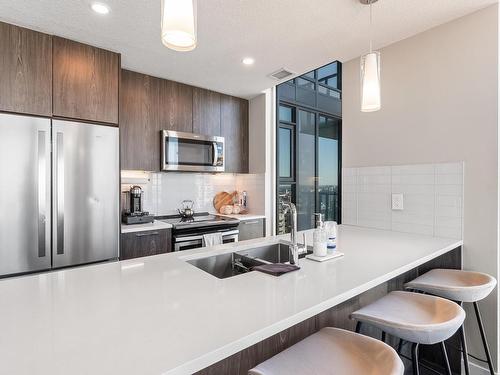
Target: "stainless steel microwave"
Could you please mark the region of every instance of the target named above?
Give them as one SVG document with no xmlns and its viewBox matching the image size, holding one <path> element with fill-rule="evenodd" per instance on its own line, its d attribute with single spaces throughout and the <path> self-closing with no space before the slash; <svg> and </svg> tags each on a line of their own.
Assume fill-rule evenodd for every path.
<svg viewBox="0 0 500 375">
<path fill-rule="evenodd" d="M 225 165 L 224 160 L 225 152 L 224 141 L 224 137 L 214 136 L 206 136 L 197 134 L 164 130 L 162 132 L 162 140 L 161 165 L 163 171 L 221 172 L 224 172 Z"/>
</svg>

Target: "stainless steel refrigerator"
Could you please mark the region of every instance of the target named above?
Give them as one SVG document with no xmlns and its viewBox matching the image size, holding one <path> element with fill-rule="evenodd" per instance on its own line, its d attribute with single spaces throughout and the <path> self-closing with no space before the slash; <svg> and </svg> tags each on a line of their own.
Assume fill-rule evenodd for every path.
<svg viewBox="0 0 500 375">
<path fill-rule="evenodd" d="M 88 263 L 118 258 L 119 252 L 119 137 L 117 128 L 92 124 L 0 113 L 0 277 L 8 275 Z"/>
</svg>

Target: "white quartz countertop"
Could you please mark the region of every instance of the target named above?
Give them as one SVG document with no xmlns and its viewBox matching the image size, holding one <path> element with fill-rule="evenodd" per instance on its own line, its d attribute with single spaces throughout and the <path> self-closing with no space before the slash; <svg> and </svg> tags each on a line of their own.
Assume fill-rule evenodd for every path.
<svg viewBox="0 0 500 375">
<path fill-rule="evenodd" d="M 224 216 L 238 219 L 241 221 L 246 221 L 253 220 L 264 219 L 265 217 L 265 215 L 253 214 L 231 214 L 227 215 L 225 214 L 221 216 Z"/>
<path fill-rule="evenodd" d="M 74 374 L 137 374 L 148 375 L 193 373 L 268 337 L 424 263 L 461 245 L 461 241 L 346 226 L 339 226 L 338 249 L 345 253 L 344 257 L 321 263 L 305 259 L 300 261 L 301 270 L 278 277 L 253 272 L 225 279 L 218 279 L 190 265 L 184 260 L 254 247 L 263 242 L 276 242 L 277 238 L 259 239 L 207 248 L 71 269 L 35 275 L 0 280 L 0 374 Z"/>
<path fill-rule="evenodd" d="M 121 224 L 121 233 L 130 233 L 144 231 L 156 230 L 167 229 L 172 228 L 172 225 L 161 221 L 155 220 L 155 221 L 151 223 L 139 224 L 125 225 L 127 224 Z"/>
</svg>

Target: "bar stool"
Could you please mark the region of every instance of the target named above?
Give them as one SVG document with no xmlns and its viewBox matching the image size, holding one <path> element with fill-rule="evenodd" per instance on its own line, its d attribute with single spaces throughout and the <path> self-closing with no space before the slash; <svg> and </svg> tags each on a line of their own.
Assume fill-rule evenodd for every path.
<svg viewBox="0 0 500 375">
<path fill-rule="evenodd" d="M 329 375 L 338 374 L 361 375 L 403 375 L 404 371 L 403 363 L 393 348 L 386 344 L 372 338 L 341 329 L 328 327 L 323 329 L 281 352 L 250 370 L 248 375 L 287 375 L 300 374 Z"/>
<path fill-rule="evenodd" d="M 430 345 L 440 343 L 447 372 L 451 375 L 451 371 L 444 342 L 454 334 L 461 326 L 465 318 L 465 311 L 458 305 L 446 299 L 438 297 L 402 291 L 394 291 L 374 302 L 352 313 L 351 318 L 357 320 L 356 333 L 360 330 L 361 323 L 368 323 L 384 331 L 381 338 L 385 339 L 385 334 L 388 333 L 401 339 L 413 343 L 412 353 L 413 373 L 419 375 L 418 354 L 419 344 Z"/>
<path fill-rule="evenodd" d="M 496 279 L 487 274 L 476 272 L 448 269 L 434 269 L 404 285 L 408 289 L 412 289 L 421 291 L 449 299 L 458 302 L 461 306 L 464 303 L 473 303 L 476 316 L 489 368 L 491 374 L 494 374 L 493 366 L 490 352 L 483 325 L 481 314 L 479 309 L 478 302 L 488 296 L 493 290 L 497 283 Z M 464 366 L 466 374 L 469 375 L 469 365 L 465 333 L 463 325 L 460 329 L 460 337 L 462 342 Z"/>
</svg>

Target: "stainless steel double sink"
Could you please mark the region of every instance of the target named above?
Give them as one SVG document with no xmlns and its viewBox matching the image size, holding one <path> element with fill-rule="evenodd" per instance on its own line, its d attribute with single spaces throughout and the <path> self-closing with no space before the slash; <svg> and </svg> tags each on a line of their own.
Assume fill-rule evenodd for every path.
<svg viewBox="0 0 500 375">
<path fill-rule="evenodd" d="M 251 271 L 252 267 L 272 263 L 290 263 L 290 251 L 289 242 L 281 241 L 277 243 L 268 244 L 245 250 L 240 250 L 235 252 L 211 256 L 197 259 L 189 260 L 187 262 L 204 271 L 218 278 L 222 279 L 234 276 Z M 304 257 L 307 254 L 303 254 L 298 257 Z"/>
</svg>

